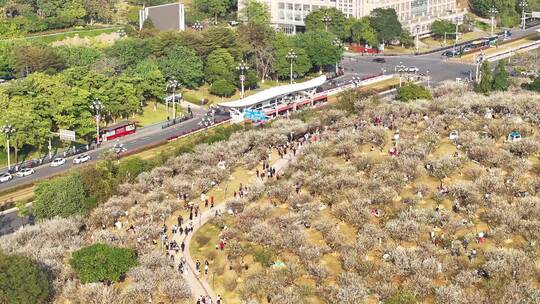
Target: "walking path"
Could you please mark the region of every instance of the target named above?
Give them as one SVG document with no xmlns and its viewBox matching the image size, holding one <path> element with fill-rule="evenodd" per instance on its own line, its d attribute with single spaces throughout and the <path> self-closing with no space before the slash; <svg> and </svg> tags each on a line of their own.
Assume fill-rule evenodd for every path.
<svg viewBox="0 0 540 304">
<path fill-rule="evenodd" d="M 224 212 L 226 198 L 218 203 L 217 202 L 214 208 L 209 208 L 204 211 L 201 210 L 198 217 L 193 218 L 193 232 L 191 232 L 187 235 L 178 233 L 170 235 L 179 245 L 183 242 L 185 243 L 185 248 L 181 255 L 186 259 L 187 269 L 184 270 L 184 277 L 191 290 L 192 295 L 197 299 L 201 296 L 206 296 L 211 298 L 213 302 L 211 303 L 216 303 L 217 296 L 205 278 L 204 271 L 204 261 L 201 261 L 200 269 L 201 273 L 200 279 L 196 268 L 195 263 L 190 253 L 190 245 L 193 235 L 205 224 L 213 218 L 218 210 L 222 213 Z M 291 150 L 283 158 L 279 158 L 269 166 L 276 170 L 276 174 L 281 173 L 296 156 Z M 177 270 L 180 263 L 180 257 L 175 257 L 175 266 Z M 264 182 L 261 178 L 255 178 L 255 180 L 252 184 Z M 176 224 L 177 221 L 176 216 L 172 221 Z M 184 220 L 184 227 L 187 227 L 187 221 Z M 170 251 L 171 255 L 174 251 Z"/>
</svg>

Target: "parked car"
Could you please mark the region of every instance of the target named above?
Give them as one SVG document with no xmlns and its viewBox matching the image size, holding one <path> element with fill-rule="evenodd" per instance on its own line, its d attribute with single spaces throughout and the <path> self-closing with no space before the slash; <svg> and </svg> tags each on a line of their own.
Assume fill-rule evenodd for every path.
<svg viewBox="0 0 540 304">
<path fill-rule="evenodd" d="M 91 157 L 87 154 L 85 153 L 76 157 L 73 161 L 74 164 L 79 164 L 84 163 L 90 160 Z"/>
<path fill-rule="evenodd" d="M 373 59 L 373 62 L 380 63 L 386 63 L 386 62 L 385 58 L 381 58 L 380 57 Z"/>
<path fill-rule="evenodd" d="M 409 67 L 408 69 L 407 67 L 407 72 L 411 73 L 415 73 L 419 72 L 419 69 L 416 67 Z"/>
<path fill-rule="evenodd" d="M 28 176 L 35 173 L 35 170 L 30 168 L 24 168 L 16 173 L 15 175 L 19 177 L 23 177 Z"/>
<path fill-rule="evenodd" d="M 55 167 L 60 166 L 64 164 L 65 164 L 66 161 L 65 158 L 58 157 L 58 158 L 53 159 L 53 161 L 51 163 L 51 167 Z"/>
<path fill-rule="evenodd" d="M 0 176 L 0 183 L 2 183 L 10 181 L 13 177 L 10 173 L 5 173 Z"/>
<path fill-rule="evenodd" d="M 229 25 L 233 27 L 234 27 L 240 24 L 239 22 L 235 20 L 232 20 L 228 22 Z"/>
</svg>

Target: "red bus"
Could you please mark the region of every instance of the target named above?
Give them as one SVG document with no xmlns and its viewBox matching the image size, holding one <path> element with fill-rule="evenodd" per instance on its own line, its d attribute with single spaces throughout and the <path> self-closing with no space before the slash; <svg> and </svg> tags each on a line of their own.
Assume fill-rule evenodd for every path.
<svg viewBox="0 0 540 304">
<path fill-rule="evenodd" d="M 136 133 L 136 127 L 135 122 L 127 121 L 126 121 L 106 127 L 100 130 L 100 139 L 102 142 L 111 140 L 131 134 Z"/>
</svg>

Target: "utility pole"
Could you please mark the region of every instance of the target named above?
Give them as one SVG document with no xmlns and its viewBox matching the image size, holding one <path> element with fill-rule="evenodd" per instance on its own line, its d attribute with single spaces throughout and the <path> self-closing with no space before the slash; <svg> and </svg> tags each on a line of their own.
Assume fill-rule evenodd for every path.
<svg viewBox="0 0 540 304">
<path fill-rule="evenodd" d="M 323 23 L 324 21 L 325 27 L 325 31 L 328 31 L 328 24 L 332 21 L 331 17 L 330 17 L 327 15 L 325 15 L 322 19 Z"/>
<path fill-rule="evenodd" d="M 298 56 L 297 55 L 294 51 L 295 50 L 291 49 L 286 56 L 286 59 L 290 61 L 290 82 L 292 85 L 293 81 L 293 64 L 294 60 L 296 60 Z"/>
<path fill-rule="evenodd" d="M 339 38 L 336 38 L 332 43 L 333 45 L 337 47 L 339 52 L 341 52 L 343 47 L 343 44 Z M 338 76 L 339 72 L 339 66 L 338 68 L 339 62 L 339 58 L 337 61 L 336 59 L 335 71 L 336 77 Z M 338 57 L 340 57 L 339 55 Z"/>
<path fill-rule="evenodd" d="M 14 127 L 11 127 L 13 126 L 9 124 L 3 126 L 3 130 L 6 135 L 6 145 L 7 153 L 8 171 L 12 170 L 11 169 L 10 156 L 10 135 L 16 131 Z"/>
<path fill-rule="evenodd" d="M 522 10 L 522 15 L 521 20 L 522 24 L 522 30 L 525 30 L 526 28 L 526 14 L 527 16 L 526 9 L 527 5 L 528 7 L 528 2 L 525 0 L 521 0 L 519 4 Z"/>
<path fill-rule="evenodd" d="M 167 90 L 168 90 L 172 89 L 173 95 L 172 94 L 173 110 L 173 119 L 176 119 L 176 90 L 179 86 L 180 85 L 178 81 L 173 77 L 171 77 L 167 83 Z"/>
<path fill-rule="evenodd" d="M 395 67 L 395 72 L 396 70 L 399 74 L 399 87 L 403 86 L 402 85 L 402 74 L 405 68 L 405 67 L 401 61 L 399 65 Z"/>
<path fill-rule="evenodd" d="M 248 70 L 248 67 L 244 61 L 242 60 L 236 68 L 240 73 L 241 89 L 241 99 L 244 99 L 244 87 L 245 77 L 244 72 Z"/>
<path fill-rule="evenodd" d="M 92 109 L 93 107 L 96 123 L 96 145 L 99 146 L 100 142 L 100 127 L 99 129 L 100 121 L 100 112 L 103 107 L 101 101 L 97 99 L 95 99 L 92 103 Z"/>
<path fill-rule="evenodd" d="M 491 36 L 495 35 L 494 34 L 495 19 L 495 15 L 498 14 L 498 10 L 497 9 L 495 6 L 492 6 L 489 10 L 488 12 L 491 16 Z"/>
</svg>

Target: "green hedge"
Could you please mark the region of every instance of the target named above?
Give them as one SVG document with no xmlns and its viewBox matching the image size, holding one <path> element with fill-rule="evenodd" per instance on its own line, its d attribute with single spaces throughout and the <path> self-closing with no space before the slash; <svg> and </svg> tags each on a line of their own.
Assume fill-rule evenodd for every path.
<svg viewBox="0 0 540 304">
<path fill-rule="evenodd" d="M 74 268 L 82 283 L 97 282 L 118 282 L 128 272 L 130 268 L 138 265 L 135 251 L 130 249 L 115 247 L 103 244 L 95 244 L 83 248 L 73 253 L 69 264 Z"/>
</svg>

